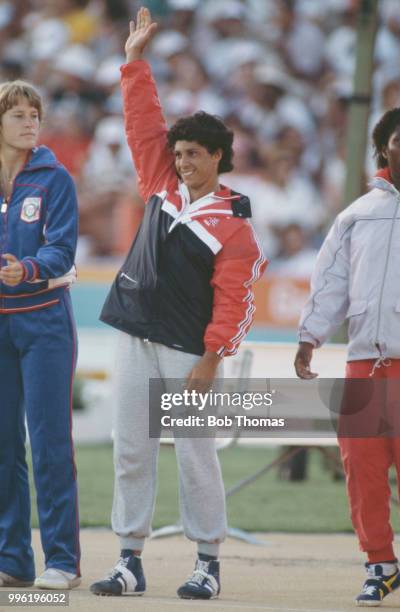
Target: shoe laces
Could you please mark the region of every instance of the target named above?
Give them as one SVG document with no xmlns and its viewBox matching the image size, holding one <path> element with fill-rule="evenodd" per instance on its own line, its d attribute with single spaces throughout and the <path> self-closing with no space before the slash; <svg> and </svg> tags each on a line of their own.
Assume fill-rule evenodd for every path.
<svg viewBox="0 0 400 612">
<path fill-rule="evenodd" d="M 209 575 L 208 571 L 209 569 L 209 562 L 207 561 L 197 560 L 195 568 L 191 575 L 188 578 L 189 581 L 197 584 L 202 585 L 204 579 L 208 579 Z"/>
<path fill-rule="evenodd" d="M 379 586 L 379 582 L 375 577 L 374 581 L 375 580 L 377 584 L 372 584 L 369 581 L 363 586 L 362 593 L 367 595 L 370 596 L 374 596 L 378 590 Z"/>
</svg>

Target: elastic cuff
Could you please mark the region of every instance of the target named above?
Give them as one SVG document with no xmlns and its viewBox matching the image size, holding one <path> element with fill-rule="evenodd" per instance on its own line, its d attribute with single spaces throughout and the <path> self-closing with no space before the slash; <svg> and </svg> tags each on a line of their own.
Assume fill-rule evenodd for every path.
<svg viewBox="0 0 400 612">
<path fill-rule="evenodd" d="M 307 342 L 313 345 L 315 347 L 313 348 L 318 348 L 320 346 L 320 342 L 313 337 L 312 335 L 305 331 L 302 331 L 298 333 L 299 342 Z"/>
<path fill-rule="evenodd" d="M 204 542 L 198 542 L 197 546 L 198 548 L 198 553 L 209 555 L 213 556 L 218 557 L 219 551 L 219 544 L 210 543 Z"/>
<path fill-rule="evenodd" d="M 35 281 L 39 276 L 39 269 L 36 263 L 32 260 L 28 258 L 24 258 L 21 262 L 25 270 L 24 281 L 31 282 Z"/>
<path fill-rule="evenodd" d="M 22 282 L 21 283 L 26 281 L 29 275 L 29 272 L 26 265 L 25 265 L 23 261 L 20 262 L 23 268 L 24 272 L 24 274 L 20 282 Z"/>
<path fill-rule="evenodd" d="M 126 549 L 134 550 L 138 550 L 142 551 L 144 547 L 145 539 L 146 538 L 124 537 L 120 537 L 120 546 L 121 550 Z"/>
<path fill-rule="evenodd" d="M 142 58 L 138 58 L 129 62 L 126 62 L 120 66 L 120 71 L 123 76 L 125 73 L 129 73 L 132 68 L 137 62 L 141 62 L 147 65 L 148 65 L 148 62 Z"/>
<path fill-rule="evenodd" d="M 389 562 L 387 559 L 394 560 L 393 562 L 397 562 L 396 556 L 392 544 L 382 549 L 375 551 L 367 551 L 368 561 L 370 563 L 378 563 Z"/>
<path fill-rule="evenodd" d="M 206 343 L 205 348 L 206 351 L 216 353 L 222 359 L 227 352 L 227 347 L 223 346 L 207 345 Z"/>
</svg>

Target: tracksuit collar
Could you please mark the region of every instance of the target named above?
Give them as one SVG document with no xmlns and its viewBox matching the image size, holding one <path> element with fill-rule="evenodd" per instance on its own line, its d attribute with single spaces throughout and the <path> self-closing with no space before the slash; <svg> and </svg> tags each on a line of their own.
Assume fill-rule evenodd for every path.
<svg viewBox="0 0 400 612">
<path fill-rule="evenodd" d="M 32 149 L 27 160 L 27 162 L 23 169 L 25 171 L 32 171 L 41 168 L 46 167 L 55 168 L 58 164 L 57 160 L 53 152 L 44 145 L 40 145 Z"/>
<path fill-rule="evenodd" d="M 237 200 L 241 199 L 239 194 L 232 194 L 231 190 L 227 187 L 222 185 L 220 190 L 216 192 L 211 192 L 192 202 L 190 202 L 190 196 L 189 191 L 186 185 L 182 181 L 179 184 L 179 191 L 184 203 L 184 207 L 189 206 L 191 210 L 195 210 L 202 208 L 211 204 L 216 204 L 218 200 L 222 202 L 226 200 L 228 201 Z"/>
<path fill-rule="evenodd" d="M 392 179 L 389 167 L 385 167 L 387 168 L 379 169 L 369 184 L 371 187 L 375 187 L 399 195 L 399 192 L 395 186 Z"/>
</svg>

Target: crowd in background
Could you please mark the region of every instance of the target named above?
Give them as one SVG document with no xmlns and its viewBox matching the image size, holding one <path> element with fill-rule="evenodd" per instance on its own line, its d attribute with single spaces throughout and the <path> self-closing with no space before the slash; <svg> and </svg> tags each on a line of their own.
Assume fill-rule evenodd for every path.
<svg viewBox="0 0 400 612">
<path fill-rule="evenodd" d="M 0 0 L 0 80 L 24 78 L 34 83 L 47 100 L 41 142 L 51 147 L 76 180 L 80 205 L 79 263 L 120 258 L 127 251 L 143 213 L 143 204 L 137 192 L 135 172 L 125 140 L 119 79 L 129 21 L 142 3 L 149 7 L 160 26 L 148 55 L 157 83 L 167 122 L 200 109 L 219 115 L 235 131 L 235 170 L 220 180 L 251 198 L 254 224 L 271 264 L 268 270 L 299 277 L 309 275 L 327 225 L 343 204 L 342 192 L 345 175 L 346 126 L 355 62 L 355 42 L 359 0 Z M 398 0 L 380 0 L 380 26 L 376 41 L 371 127 L 386 109 L 400 104 L 400 15 Z M 366 178 L 374 172 L 372 152 L 368 153 Z"/>
</svg>

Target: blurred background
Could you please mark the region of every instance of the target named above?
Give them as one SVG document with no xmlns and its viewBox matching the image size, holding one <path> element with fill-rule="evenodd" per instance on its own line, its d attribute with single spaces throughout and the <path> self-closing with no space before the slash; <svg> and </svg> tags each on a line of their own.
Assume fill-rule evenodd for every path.
<svg viewBox="0 0 400 612">
<path fill-rule="evenodd" d="M 149 7 L 160 28 L 148 53 L 168 124 L 200 109 L 219 115 L 235 131 L 235 170 L 220 180 L 251 198 L 254 224 L 270 262 L 266 276 L 256 286 L 257 313 L 249 340 L 267 342 L 258 349 L 267 351 L 255 359 L 259 376 L 294 376 L 292 369 L 298 317 L 308 293 L 309 281 L 317 252 L 334 216 L 347 204 L 344 197 L 349 119 L 356 62 L 357 27 L 364 0 L 0 0 L 0 80 L 23 78 L 33 82 L 44 96 L 46 111 L 40 142 L 51 147 L 76 180 L 80 211 L 80 233 L 78 251 L 78 283 L 71 289 L 79 330 L 80 352 L 73 408 L 87 407 L 76 413 L 74 429 L 81 486 L 82 525 L 108 525 L 112 490 L 112 450 L 110 442 L 112 397 L 110 381 L 115 342 L 114 332 L 98 321 L 100 309 L 115 274 L 134 237 L 141 220 L 144 204 L 137 191 L 135 170 L 125 140 L 119 79 L 130 22 L 141 4 Z M 229 518 L 235 525 L 250 530 L 351 531 L 343 485 L 335 469 L 327 480 L 325 467 L 312 456 L 308 484 L 277 482 L 272 472 L 229 501 Z M 379 0 L 378 28 L 375 45 L 368 135 L 383 111 L 400 104 L 400 0 Z M 220 454 L 227 487 L 276 456 L 276 449 L 239 446 Z M 177 515 L 174 460 L 169 449 L 162 449 L 160 498 L 154 526 L 174 521 Z M 323 376 L 343 376 L 344 348 L 332 347 L 316 370 Z M 362 190 L 366 188 L 375 168 L 371 149 L 367 147 Z M 304 456 L 298 475 L 290 480 L 303 479 L 306 471 Z M 271 341 L 289 343 L 279 350 Z"/>
<path fill-rule="evenodd" d="M 347 118 L 355 64 L 356 23 L 360 2 L 355 0 L 114 0 L 0 0 L 0 79 L 26 78 L 36 84 L 46 100 L 46 113 L 40 142 L 51 147 L 72 174 L 78 186 L 80 210 L 80 234 L 77 263 L 80 281 L 73 292 L 79 327 L 96 328 L 99 310 L 109 285 L 134 236 L 142 216 L 143 203 L 137 193 L 135 171 L 125 142 L 119 79 L 129 19 L 135 16 L 140 3 L 149 7 L 160 27 L 147 56 L 155 74 L 167 122 L 171 125 L 179 116 L 201 109 L 220 115 L 235 132 L 235 170 L 221 180 L 252 199 L 253 221 L 270 262 L 266 278 L 257 288 L 257 316 L 250 338 L 260 340 L 293 340 L 298 316 L 308 290 L 308 281 L 317 251 L 331 221 L 341 207 L 345 171 Z M 397 0 L 379 0 L 379 24 L 374 57 L 373 97 L 369 130 L 382 112 L 400 103 L 400 13 Z M 365 169 L 365 184 L 375 168 L 370 150 Z"/>
</svg>

